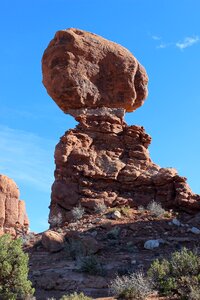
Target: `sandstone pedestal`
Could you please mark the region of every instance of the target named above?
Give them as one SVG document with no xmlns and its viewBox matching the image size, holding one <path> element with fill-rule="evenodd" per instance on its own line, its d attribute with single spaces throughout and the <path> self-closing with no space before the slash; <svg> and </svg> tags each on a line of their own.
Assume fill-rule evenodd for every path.
<svg viewBox="0 0 200 300">
<path fill-rule="evenodd" d="M 164 208 L 177 208 L 189 211 L 200 210 L 200 196 L 193 194 L 186 182 L 186 178 L 179 176 L 174 168 L 161 168 L 151 161 L 148 150 L 151 138 L 141 126 L 128 126 L 124 121 L 124 113 L 133 111 L 142 105 L 147 95 L 147 88 L 148 78 L 144 69 L 132 54 L 121 46 L 90 33 L 75 29 L 70 29 L 57 32 L 55 36 L 44 53 L 43 60 L 43 82 L 49 94 L 63 111 L 72 115 L 79 123 L 76 128 L 65 133 L 56 147 L 55 154 L 55 181 L 52 187 L 52 192 L 49 221 L 52 228 L 61 222 L 70 221 L 72 217 L 71 210 L 78 205 L 83 206 L 87 212 L 92 213 L 98 203 L 103 203 L 107 206 L 129 205 L 136 208 L 141 205 L 147 206 L 152 200 L 160 202 Z"/>
</svg>

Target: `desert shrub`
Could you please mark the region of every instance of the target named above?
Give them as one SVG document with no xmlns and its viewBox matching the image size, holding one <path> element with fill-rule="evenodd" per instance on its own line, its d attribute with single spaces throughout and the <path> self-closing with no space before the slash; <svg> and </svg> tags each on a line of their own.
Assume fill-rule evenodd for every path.
<svg viewBox="0 0 200 300">
<path fill-rule="evenodd" d="M 154 200 L 148 204 L 147 209 L 152 215 L 158 217 L 165 214 L 165 210 L 162 208 L 161 204 L 156 202 Z"/>
<path fill-rule="evenodd" d="M 97 258 L 93 255 L 89 256 L 87 256 L 80 258 L 79 263 L 79 271 L 89 273 L 87 274 L 94 275 L 102 275 L 104 274 L 104 270 L 102 265 Z"/>
<path fill-rule="evenodd" d="M 184 248 L 179 252 L 174 252 L 169 260 L 164 259 L 160 261 L 158 260 L 154 261 L 150 267 L 148 271 L 148 277 L 152 282 L 153 286 L 163 295 L 171 295 L 176 294 L 181 299 L 195 300 L 200 299 L 200 291 L 199 287 L 200 281 L 200 257 L 193 252 Z"/>
<path fill-rule="evenodd" d="M 192 286 L 190 287 L 189 300 L 200 300 L 200 287 L 198 286 Z"/>
<path fill-rule="evenodd" d="M 85 248 L 83 242 L 81 240 L 73 239 L 69 239 L 68 243 L 66 243 L 66 251 L 69 256 L 74 259 L 78 259 L 84 256 L 85 256 Z"/>
<path fill-rule="evenodd" d="M 23 252 L 22 247 L 22 241 L 19 239 L 14 240 L 8 235 L 4 235 L 0 237 L 0 299 L 10 300 L 21 299 L 27 298 L 32 296 L 35 290 L 31 287 L 31 283 L 28 279 L 28 255 Z"/>
<path fill-rule="evenodd" d="M 139 205 L 138 207 L 138 211 L 143 212 L 146 210 L 144 207 L 145 206 Z"/>
<path fill-rule="evenodd" d="M 129 217 L 130 217 L 131 213 L 130 208 L 130 206 L 122 206 L 120 209 L 121 213 L 126 216 Z"/>
<path fill-rule="evenodd" d="M 146 298 L 151 292 L 151 287 L 149 281 L 147 280 L 142 272 L 135 272 L 137 273 L 133 273 L 128 276 L 123 276 L 121 277 L 117 276 L 112 282 L 111 280 L 110 288 L 110 292 L 116 296 L 117 298 L 128 299 L 132 299 L 141 300 L 146 299 Z"/>
<path fill-rule="evenodd" d="M 32 240 L 35 244 L 36 239 L 35 234 L 32 232 L 28 232 L 30 233 L 25 234 L 22 236 L 21 237 L 22 242 L 23 246 L 28 246 Z"/>
<path fill-rule="evenodd" d="M 92 298 L 85 296 L 84 293 L 79 293 L 79 295 L 76 291 L 75 293 L 69 295 L 65 295 L 60 298 L 60 300 L 92 300 Z"/>
<path fill-rule="evenodd" d="M 103 203 L 97 203 L 94 209 L 95 213 L 100 214 L 100 213 L 104 213 L 107 209 L 107 206 Z"/>
<path fill-rule="evenodd" d="M 110 239 L 117 239 L 119 237 L 120 233 L 120 227 L 116 226 L 114 228 L 107 232 L 107 238 Z"/>
<path fill-rule="evenodd" d="M 73 208 L 72 210 L 72 214 L 75 221 L 80 220 L 83 216 L 85 212 L 85 211 L 83 207 L 79 205 L 79 206 Z"/>
<path fill-rule="evenodd" d="M 59 213 L 58 214 L 54 216 L 50 216 L 48 222 L 49 223 L 51 227 L 60 226 L 62 223 L 62 215 L 63 214 Z"/>
</svg>

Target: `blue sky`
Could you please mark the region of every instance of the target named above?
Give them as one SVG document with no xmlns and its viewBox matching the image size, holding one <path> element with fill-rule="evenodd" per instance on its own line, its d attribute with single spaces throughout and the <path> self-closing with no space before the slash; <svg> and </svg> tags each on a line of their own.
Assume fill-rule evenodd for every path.
<svg viewBox="0 0 200 300">
<path fill-rule="evenodd" d="M 41 59 L 43 52 L 57 30 L 74 27 L 93 32 L 121 44 L 129 49 L 144 66 L 149 74 L 149 96 L 143 107 L 132 113 L 127 114 L 126 119 L 129 124 L 143 125 L 153 139 L 150 151 L 152 159 L 162 167 L 175 167 L 181 175 L 186 176 L 194 192 L 200 193 L 200 181 L 199 177 L 200 159 L 199 151 L 200 147 L 200 124 L 199 120 L 200 108 L 200 16 L 200 0 L 69 0 L 0 0 L 0 29 L 1 33 L 0 62 L 1 69 L 0 74 L 0 172 L 13 178 L 20 188 L 21 198 L 25 200 L 29 217 L 31 222 L 31 230 L 40 231 L 47 229 L 48 207 L 50 200 L 50 191 L 53 180 L 54 164 L 54 147 L 66 130 L 75 126 L 75 122 L 72 117 L 64 114 L 47 94 L 42 84 Z"/>
</svg>

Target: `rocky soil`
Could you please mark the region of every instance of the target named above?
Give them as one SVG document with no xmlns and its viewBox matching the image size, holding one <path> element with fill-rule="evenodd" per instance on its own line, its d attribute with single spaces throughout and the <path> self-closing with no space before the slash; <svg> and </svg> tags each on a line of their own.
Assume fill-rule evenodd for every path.
<svg viewBox="0 0 200 300">
<path fill-rule="evenodd" d="M 25 250 L 29 253 L 30 259 L 30 277 L 36 289 L 36 294 L 37 298 L 42 300 L 54 295 L 57 299 L 62 295 L 76 291 L 82 291 L 87 295 L 96 298 L 109 297 L 109 288 L 110 281 L 118 275 L 128 274 L 137 270 L 147 270 L 153 260 L 158 258 L 169 257 L 172 252 L 179 250 L 184 246 L 191 249 L 199 248 L 200 224 L 200 213 L 193 216 L 185 213 L 166 211 L 160 216 L 155 216 L 154 212 L 147 210 L 135 210 L 128 207 L 119 208 L 115 208 L 107 209 L 104 213 L 89 215 L 85 214 L 82 219 L 72 223 L 65 224 L 65 226 L 57 228 L 42 234 L 26 236 L 26 241 Z M 84 261 L 89 258 L 90 262 L 92 256 L 92 263 L 84 269 Z M 145 249 L 147 242 L 152 241 L 150 249 Z M 159 298 L 153 294 L 151 299 Z M 45 238 L 49 235 L 49 239 Z"/>
<path fill-rule="evenodd" d="M 162 168 L 151 161 L 148 149 L 151 139 L 142 126 L 128 126 L 124 120 L 124 114 L 135 110 L 143 104 L 147 96 L 148 77 L 145 70 L 133 55 L 125 48 L 101 37 L 85 31 L 71 28 L 57 32 L 45 51 L 42 59 L 43 81 L 48 93 L 63 111 L 72 115 L 78 122 L 77 127 L 66 132 L 61 138 L 55 149 L 55 180 L 52 186 L 49 221 L 51 230 L 42 234 L 25 236 L 25 248 L 30 257 L 30 277 L 36 289 L 37 300 L 54 296 L 58 299 L 61 295 L 76 291 L 81 291 L 94 298 L 109 297 L 109 284 L 116 275 L 123 275 L 141 269 L 145 272 L 153 260 L 169 256 L 173 252 L 185 246 L 189 248 L 199 247 L 200 222 L 200 196 L 193 193 L 187 183 L 186 178 L 178 175 L 174 168 Z M 164 209 L 154 209 L 159 202 Z M 158 299 L 157 295 L 152 295 L 151 299 Z M 153 202 L 154 208 L 150 207 Z"/>
</svg>

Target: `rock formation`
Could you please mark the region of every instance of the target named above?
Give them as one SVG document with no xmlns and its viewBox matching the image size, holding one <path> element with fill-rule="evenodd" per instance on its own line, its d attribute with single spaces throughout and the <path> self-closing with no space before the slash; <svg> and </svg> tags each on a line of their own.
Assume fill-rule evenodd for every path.
<svg viewBox="0 0 200 300">
<path fill-rule="evenodd" d="M 10 233 L 15 236 L 17 234 L 21 232 L 26 232 L 28 229 L 29 225 L 29 221 L 26 213 L 25 206 L 25 202 L 21 200 L 19 200 L 19 190 L 15 182 L 11 179 L 4 175 L 0 175 L 0 234 L 5 233 Z"/>
<path fill-rule="evenodd" d="M 42 62 L 43 72 L 43 82 L 49 94 L 63 111 L 72 115 L 79 123 L 76 128 L 66 132 L 56 147 L 55 154 L 56 169 L 55 174 L 55 181 L 52 187 L 52 194 L 49 221 L 52 227 L 56 226 L 60 221 L 64 222 L 72 219 L 71 209 L 75 206 L 80 205 L 84 207 L 87 212 L 92 212 L 97 204 L 102 203 L 108 206 L 128 205 L 135 207 L 146 205 L 153 200 L 161 203 L 163 207 L 172 208 L 177 208 L 189 211 L 200 209 L 200 196 L 193 194 L 186 182 L 186 178 L 178 175 L 175 169 L 169 168 L 161 168 L 152 162 L 149 156 L 148 147 L 152 138 L 146 133 L 143 127 L 137 126 L 128 126 L 123 119 L 125 112 L 133 111 L 142 105 L 147 95 L 147 88 L 148 78 L 144 69 L 130 52 L 121 46 L 90 33 L 75 29 L 69 29 L 57 32 L 44 53 Z"/>
</svg>

